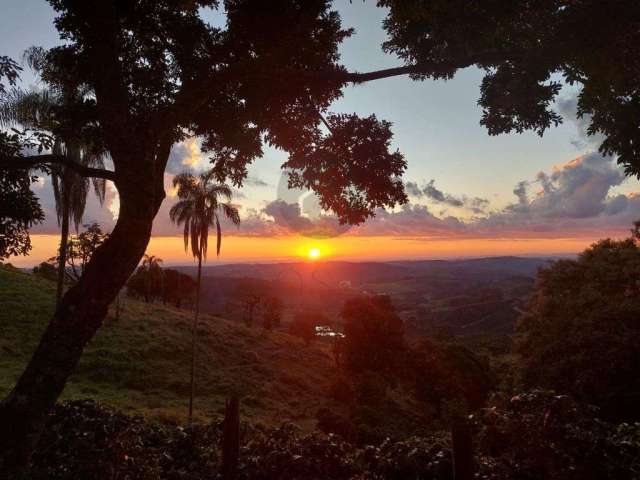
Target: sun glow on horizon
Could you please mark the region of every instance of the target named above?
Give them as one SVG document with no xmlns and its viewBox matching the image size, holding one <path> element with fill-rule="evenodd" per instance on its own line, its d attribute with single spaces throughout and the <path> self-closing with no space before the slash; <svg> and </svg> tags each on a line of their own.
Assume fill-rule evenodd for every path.
<svg viewBox="0 0 640 480">
<path fill-rule="evenodd" d="M 313 247 L 309 249 L 308 253 L 308 257 L 313 260 L 314 260 L 318 259 L 321 255 L 321 253 L 320 249 L 316 247 Z"/>
<path fill-rule="evenodd" d="M 531 255 L 542 256 L 546 254 L 561 255 L 578 253 L 602 236 L 601 232 L 585 238 L 536 239 L 436 239 L 405 237 L 366 237 L 344 236 L 316 241 L 294 236 L 288 237 L 246 237 L 229 235 L 225 238 L 220 259 L 223 263 L 313 261 L 381 261 L 414 260 L 515 255 Z M 178 236 L 171 237 L 153 236 L 146 251 L 163 259 L 166 266 L 190 264 L 192 259 L 184 250 L 183 238 Z M 35 234 L 31 236 L 33 249 L 27 257 L 12 257 L 6 260 L 18 267 L 30 268 L 55 255 L 59 244 L 59 235 Z M 626 233 L 607 232 L 613 238 L 624 238 Z M 318 249 L 318 257 L 311 256 L 312 249 Z"/>
</svg>

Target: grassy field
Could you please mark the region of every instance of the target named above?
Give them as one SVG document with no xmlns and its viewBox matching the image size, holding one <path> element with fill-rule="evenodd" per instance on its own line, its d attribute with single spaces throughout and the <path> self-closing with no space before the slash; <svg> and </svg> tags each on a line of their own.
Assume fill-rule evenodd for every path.
<svg viewBox="0 0 640 480">
<path fill-rule="evenodd" d="M 315 414 L 329 384 L 333 368 L 326 344 L 317 344 L 306 347 L 301 340 L 281 332 L 266 332 L 259 328 L 250 329 L 240 324 L 206 314 L 202 319 L 198 334 L 199 345 L 195 407 L 197 416 L 203 420 L 220 416 L 226 397 L 232 394 L 241 395 L 243 418 L 270 426 L 291 420 L 306 430 L 315 424 Z M 92 398 L 130 413 L 139 413 L 151 418 L 173 421 L 185 421 L 188 403 L 191 313 L 159 304 L 147 304 L 126 298 L 118 322 L 111 312 L 95 338 L 87 347 L 77 371 L 69 381 L 62 398 Z M 47 280 L 0 266 L 0 397 L 8 393 L 33 351 L 53 311 L 55 285 Z"/>
</svg>

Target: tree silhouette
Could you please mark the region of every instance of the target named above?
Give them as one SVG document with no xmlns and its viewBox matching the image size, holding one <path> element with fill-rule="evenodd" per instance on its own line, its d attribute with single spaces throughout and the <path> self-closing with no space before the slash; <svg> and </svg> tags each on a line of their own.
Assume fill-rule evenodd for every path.
<svg viewBox="0 0 640 480">
<path fill-rule="evenodd" d="M 31 249 L 29 230 L 31 226 L 44 220 L 44 214 L 37 198 L 30 188 L 35 178 L 28 171 L 18 170 L 0 170 L 0 260 L 15 255 L 27 255 Z M 0 131 L 0 155 L 6 154 L 19 157 L 22 146 L 16 134 L 10 134 Z"/>
<path fill-rule="evenodd" d="M 275 327 L 280 326 L 284 306 L 282 300 L 278 297 L 270 295 L 263 301 L 263 327 L 267 330 L 271 330 Z"/>
<path fill-rule="evenodd" d="M 0 259 L 15 255 L 27 255 L 31 248 L 29 229 L 33 224 L 39 223 L 45 218 L 36 196 L 29 188 L 34 179 L 27 170 L 2 170 L 0 172 Z M 16 133 L 0 132 L 0 158 L 21 158 L 24 145 L 20 136 Z M 7 91 L 1 79 L 6 78 L 10 86 L 14 86 L 21 68 L 7 56 L 0 56 L 0 102 L 4 99 Z"/>
<path fill-rule="evenodd" d="M 369 297 L 363 296 L 350 299 L 345 302 L 342 312 L 342 316 L 344 320 L 344 358 L 346 366 L 355 373 L 370 371 L 382 374 L 393 372 L 402 358 L 406 348 L 404 337 L 404 327 L 402 319 L 398 316 L 388 296 L 381 295 Z"/>
<path fill-rule="evenodd" d="M 140 270 L 143 275 L 145 283 L 145 293 L 146 291 L 145 300 L 147 303 L 152 292 L 159 292 L 162 290 L 163 276 L 163 270 L 161 265 L 163 260 L 153 255 L 144 254 Z"/>
<path fill-rule="evenodd" d="M 47 132 L 53 135 L 52 154 L 65 157 L 74 163 L 88 167 L 104 167 L 103 152 L 82 135 L 80 126 L 70 123 L 63 125 L 57 113 L 61 110 L 81 106 L 90 92 L 86 87 L 81 87 L 75 82 L 54 85 L 50 90 L 26 91 L 14 88 L 5 95 L 0 104 L 0 126 L 19 125 L 42 132 Z M 69 231 L 70 222 L 73 221 L 77 233 L 84 212 L 90 181 L 71 168 L 63 165 L 54 165 L 50 170 L 58 222 L 61 228 L 61 237 L 58 257 L 58 273 L 56 297 L 56 307 L 62 298 L 67 260 Z M 41 75 L 45 67 L 46 59 L 45 50 L 33 47 L 25 52 L 25 58 L 34 71 Z M 93 183 L 96 195 L 101 203 L 104 199 L 105 191 L 105 179 L 94 178 Z"/>
<path fill-rule="evenodd" d="M 350 35 L 328 0 L 218 1 L 177 2 L 168 0 L 80 2 L 72 0 L 50 0 L 57 14 L 56 25 L 66 43 L 47 52 L 43 80 L 53 85 L 74 81 L 92 90 L 90 101 L 61 113 L 61 118 L 75 119 L 102 143 L 113 159 L 114 171 L 80 165 L 61 155 L 46 153 L 28 156 L 2 155 L 0 167 L 26 169 L 45 165 L 65 165 L 84 176 L 114 180 L 120 197 L 120 213 L 110 238 L 96 251 L 79 282 L 65 294 L 24 373 L 0 407 L 0 422 L 11 435 L 0 433 L 0 470 L 13 471 L 24 466 L 48 414 L 78 362 L 84 347 L 101 326 L 109 305 L 136 268 L 148 245 L 153 220 L 164 197 L 164 173 L 173 143 L 197 135 L 203 139 L 203 149 L 210 154 L 215 180 L 241 185 L 247 174 L 247 166 L 262 155 L 264 143 L 289 152 L 284 167 L 292 170 L 290 185 L 309 188 L 318 194 L 322 208 L 333 210 L 343 222 L 360 223 L 378 209 L 407 201 L 400 178 L 406 166 L 401 154 L 391 151 L 391 125 L 372 116 L 366 118 L 328 113 L 329 106 L 348 85 L 406 74 L 415 80 L 450 78 L 459 70 L 476 64 L 486 72 L 481 101 L 490 134 L 531 129 L 539 132 L 559 121 L 548 108 L 559 87 L 548 78 L 554 71 L 583 86 L 578 113 L 592 115 L 592 132 L 604 134 L 603 152 L 617 154 L 629 173 L 637 173 L 640 155 L 637 124 L 638 112 L 638 29 L 639 3 L 632 0 L 613 1 L 603 16 L 602 2 L 468 2 L 461 0 L 381 0 L 377 4 L 388 9 L 384 25 L 390 37 L 383 47 L 403 59 L 404 65 L 372 72 L 350 72 L 339 62 L 338 45 Z M 210 26 L 199 14 L 208 7 L 222 9 L 227 21 L 223 27 Z"/>
<path fill-rule="evenodd" d="M 197 259 L 198 263 L 196 286 L 196 301 L 192 333 L 192 348 L 190 377 L 189 424 L 193 422 L 193 408 L 195 385 L 196 347 L 197 329 L 200 305 L 202 261 L 207 259 L 209 228 L 216 226 L 216 255 L 220 254 L 222 238 L 222 231 L 220 223 L 220 216 L 224 216 L 236 225 L 241 224 L 238 209 L 230 203 L 232 196 L 232 191 L 230 187 L 224 184 L 215 183 L 211 171 L 198 176 L 188 173 L 178 174 L 173 180 L 173 184 L 177 189 L 177 202 L 170 210 L 170 217 L 173 222 L 184 227 L 184 243 L 186 252 L 190 242 L 192 255 Z M 220 201 L 219 197 L 226 198 L 227 202 Z"/>
<path fill-rule="evenodd" d="M 85 230 L 77 235 L 71 235 L 68 240 L 66 261 L 68 269 L 67 276 L 71 277 L 75 283 L 78 281 L 91 257 L 100 245 L 108 238 L 108 234 L 105 234 L 98 223 L 95 222 L 91 224 L 84 225 Z M 53 259 L 57 264 L 59 261 L 59 257 L 54 257 Z"/>
</svg>

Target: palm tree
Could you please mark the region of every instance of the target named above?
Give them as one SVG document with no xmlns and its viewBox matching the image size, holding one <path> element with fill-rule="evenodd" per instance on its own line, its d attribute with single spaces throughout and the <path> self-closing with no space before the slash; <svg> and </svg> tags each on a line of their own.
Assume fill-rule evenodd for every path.
<svg viewBox="0 0 640 480">
<path fill-rule="evenodd" d="M 192 330 L 192 345 L 190 391 L 189 412 L 189 425 L 193 423 L 193 404 L 195 383 L 196 340 L 200 301 L 202 260 L 207 257 L 209 229 L 215 225 L 217 236 L 217 243 L 216 252 L 219 257 L 221 247 L 222 233 L 220 222 L 220 214 L 229 219 L 236 225 L 241 224 L 238 209 L 230 203 L 233 192 L 229 186 L 214 182 L 212 174 L 208 172 L 198 176 L 188 173 L 178 174 L 173 180 L 173 186 L 178 188 L 177 193 L 178 202 L 170 210 L 170 219 L 178 225 L 184 225 L 184 242 L 186 251 L 190 243 L 193 256 L 198 259 L 196 302 L 194 320 Z M 226 202 L 219 201 L 219 197 L 226 198 Z"/>
<path fill-rule="evenodd" d="M 161 288 L 163 281 L 163 272 L 161 264 L 162 264 L 163 260 L 153 255 L 149 255 L 145 254 L 142 263 L 141 267 L 145 274 L 145 300 L 149 302 L 149 297 L 155 291 L 159 292 L 163 288 Z"/>
<path fill-rule="evenodd" d="M 81 134 L 81 127 L 77 125 L 61 125 L 56 116 L 56 110 L 81 106 L 91 94 L 87 88 L 78 85 L 68 85 L 63 87 L 41 90 L 26 91 L 16 88 L 7 93 L 0 104 L 0 127 L 18 125 L 41 132 L 52 133 L 52 153 L 63 156 L 78 164 L 89 167 L 103 168 L 106 154 L 102 148 L 98 147 Z M 63 295 L 70 220 L 73 220 L 77 233 L 85 209 L 90 180 L 81 176 L 71 168 L 59 165 L 50 168 L 58 223 L 61 228 L 61 237 L 58 259 L 58 270 L 56 300 L 56 309 Z M 41 74 L 46 64 L 45 50 L 37 47 L 33 47 L 25 52 L 24 59 L 35 72 Z M 105 179 L 91 179 L 100 204 L 105 200 Z"/>
</svg>

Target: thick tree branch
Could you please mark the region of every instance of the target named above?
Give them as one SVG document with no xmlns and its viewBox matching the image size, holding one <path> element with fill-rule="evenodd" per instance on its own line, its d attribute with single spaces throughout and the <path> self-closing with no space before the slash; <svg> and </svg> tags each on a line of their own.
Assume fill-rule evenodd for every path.
<svg viewBox="0 0 640 480">
<path fill-rule="evenodd" d="M 83 177 L 100 178 L 107 180 L 116 181 L 115 172 L 103 169 L 88 167 L 78 164 L 70 160 L 65 156 L 49 154 L 38 155 L 26 157 L 0 157 L 0 169 L 26 169 L 37 168 L 49 164 L 61 165 L 70 168 Z"/>
<path fill-rule="evenodd" d="M 347 83 L 359 83 L 402 75 L 416 75 L 441 74 L 448 71 L 453 71 L 466 68 L 472 65 L 487 66 L 493 65 L 497 62 L 502 62 L 508 59 L 522 59 L 523 55 L 522 52 L 510 51 L 488 51 L 464 57 L 462 57 L 454 61 L 433 61 L 429 63 L 424 62 L 420 65 L 408 65 L 384 69 L 368 72 L 345 72 L 337 77 Z"/>
<path fill-rule="evenodd" d="M 416 66 L 410 65 L 408 66 L 397 67 L 362 73 L 360 72 L 346 72 L 343 77 L 346 82 L 355 83 L 359 83 L 386 78 L 397 76 L 424 73 L 424 68 L 421 69 Z"/>
</svg>

